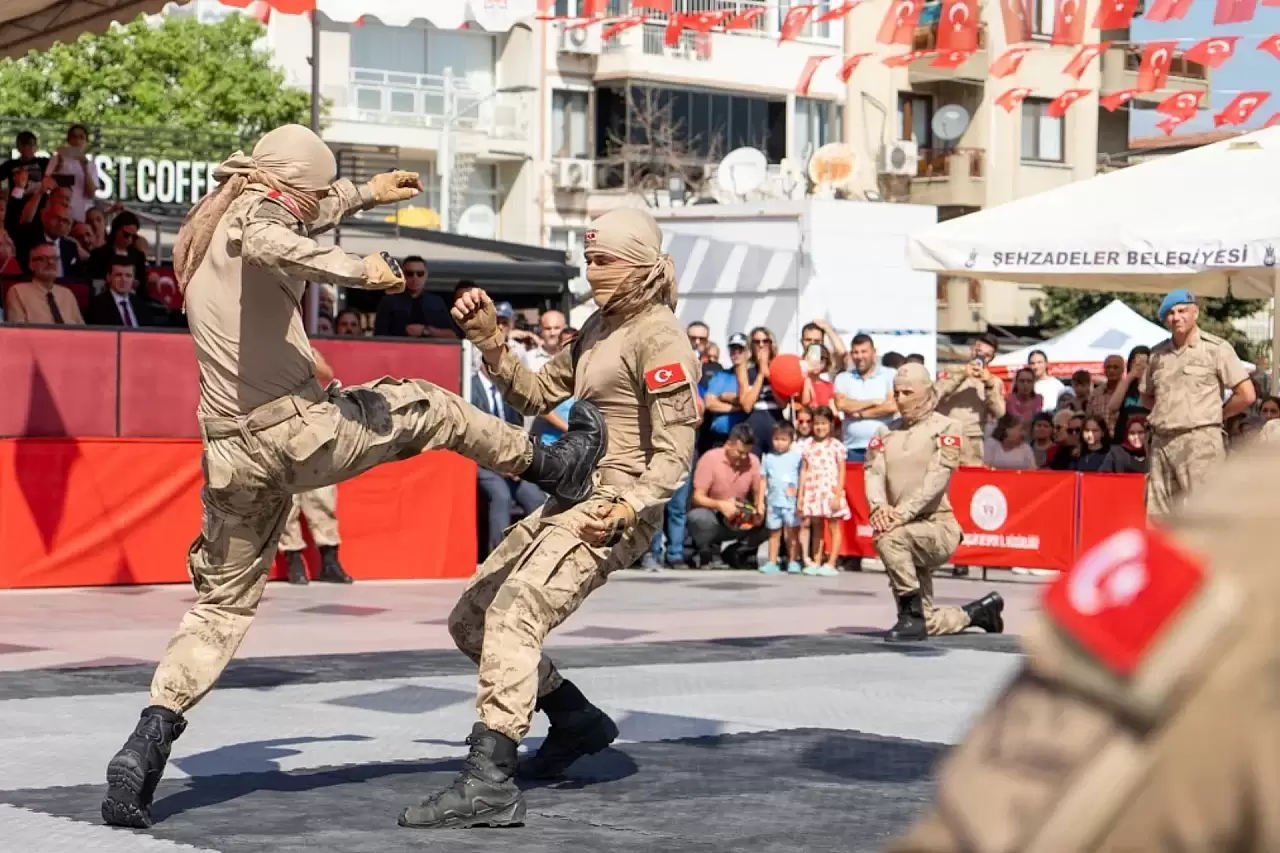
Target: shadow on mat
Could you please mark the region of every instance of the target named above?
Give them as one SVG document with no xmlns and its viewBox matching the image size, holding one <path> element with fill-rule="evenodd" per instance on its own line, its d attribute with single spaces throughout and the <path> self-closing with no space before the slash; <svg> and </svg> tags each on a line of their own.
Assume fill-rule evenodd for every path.
<svg viewBox="0 0 1280 853">
<path fill-rule="evenodd" d="M 903 783 L 926 779 L 930 776 L 935 764 L 947 748 L 940 745 L 849 732 L 827 734 L 806 748 L 799 758 L 800 766 L 846 779 L 868 782 Z"/>
<path fill-rule="evenodd" d="M 173 764 L 192 777 L 214 776 L 220 774 L 247 773 L 267 773 L 280 770 L 278 760 L 300 754 L 302 749 L 290 748 L 317 743 L 365 742 L 373 739 L 360 735 L 338 735 L 325 737 L 301 737 L 232 744 L 175 759 Z"/>
</svg>

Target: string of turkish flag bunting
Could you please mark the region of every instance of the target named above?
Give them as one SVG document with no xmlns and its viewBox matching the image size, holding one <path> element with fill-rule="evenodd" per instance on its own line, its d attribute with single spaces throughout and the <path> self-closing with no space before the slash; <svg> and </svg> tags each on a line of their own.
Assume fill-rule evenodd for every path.
<svg viewBox="0 0 1280 853">
<path fill-rule="evenodd" d="M 958 69 L 979 50 L 979 0 L 942 0 L 935 47 L 878 57 L 887 67 L 905 67 L 928 58 L 930 68 Z M 632 0 L 631 9 L 661 13 L 665 22 L 664 44 L 675 47 L 686 30 L 705 40 L 713 32 L 730 32 L 756 29 L 769 8 L 762 4 L 744 9 L 703 12 L 676 12 L 672 0 Z M 1118 42 L 1084 43 L 1088 0 L 1055 0 L 1055 21 L 1048 47 L 1077 47 L 1062 72 L 1079 81 L 1093 61 Z M 1002 24 L 1008 49 L 990 63 L 988 79 L 999 80 L 1014 76 L 1026 56 L 1047 49 L 1032 42 L 1032 0 L 1001 0 Z M 1178 44 L 1193 39 L 1173 39 L 1144 43 L 1135 88 L 1100 96 L 1099 104 L 1111 113 L 1126 106 L 1137 94 L 1165 90 Z M 613 18 L 605 17 L 606 0 L 583 0 L 582 15 L 565 18 L 550 15 L 554 0 L 539 0 L 539 20 L 571 21 L 567 30 L 601 23 L 603 41 L 650 21 L 649 15 L 639 13 Z M 912 47 L 926 0 L 892 0 L 878 28 L 877 43 Z M 781 7 L 778 44 L 798 39 L 807 25 L 840 21 L 865 0 L 847 0 L 824 11 L 816 5 Z M 1182 53 L 1184 59 L 1217 70 L 1235 55 L 1240 40 L 1257 37 L 1233 35 L 1202 38 Z M 1185 90 L 1168 95 L 1155 109 L 1166 118 L 1156 126 L 1168 134 L 1196 115 L 1205 91 Z M 1240 91 L 1214 118 L 1215 127 L 1245 124 L 1271 95 L 1269 91 Z M 1128 30 L 1140 0 L 1102 0 L 1091 25 L 1101 31 Z M 1258 5 L 1280 8 L 1280 0 L 1216 0 L 1214 25 L 1244 24 L 1254 18 Z M 1153 0 L 1143 14 L 1146 21 L 1158 23 L 1184 19 L 1194 0 Z M 836 55 L 819 53 L 808 57 L 795 88 L 798 95 L 807 95 L 814 77 Z M 1046 107 L 1046 115 L 1061 117 L 1092 90 L 1075 88 L 1064 91 Z M 1014 112 L 1033 90 L 1014 86 L 993 99 L 1005 111 Z M 869 52 L 850 55 L 842 61 L 836 76 L 846 84 L 862 62 L 877 56 Z M 1257 48 L 1280 60 L 1280 32 L 1261 38 Z M 1279 111 L 1264 126 L 1280 124 Z"/>
</svg>

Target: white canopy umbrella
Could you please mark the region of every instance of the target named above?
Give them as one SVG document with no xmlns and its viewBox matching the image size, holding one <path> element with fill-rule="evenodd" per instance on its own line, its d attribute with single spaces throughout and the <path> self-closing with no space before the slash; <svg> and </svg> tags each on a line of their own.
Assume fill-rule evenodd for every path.
<svg viewBox="0 0 1280 853">
<path fill-rule="evenodd" d="M 1167 329 L 1149 321 L 1120 300 L 1114 301 L 1073 328 L 1054 338 L 996 356 L 992 362 L 993 372 L 1003 375 L 1027 364 L 1032 351 L 1043 351 L 1049 361 L 1052 375 L 1069 378 L 1076 370 L 1084 369 L 1097 374 L 1106 357 L 1119 354 L 1125 356 L 1136 346 L 1152 347 L 1171 336 Z"/>
<path fill-rule="evenodd" d="M 973 213 L 926 229 L 908 241 L 908 261 L 915 269 L 975 278 L 1005 280 L 1079 289 L 1162 292 L 1183 286 L 1200 295 L 1262 299 L 1275 295 L 1277 255 L 1280 250 L 1280 196 L 1273 183 L 1280 171 L 1280 126 L 1102 175 Z"/>
</svg>

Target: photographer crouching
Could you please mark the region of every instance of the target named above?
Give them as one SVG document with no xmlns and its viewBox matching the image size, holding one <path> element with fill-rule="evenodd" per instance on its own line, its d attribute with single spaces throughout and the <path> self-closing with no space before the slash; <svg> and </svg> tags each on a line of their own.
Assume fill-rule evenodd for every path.
<svg viewBox="0 0 1280 853">
<path fill-rule="evenodd" d="M 732 427 L 723 446 L 708 451 L 698 460 L 693 477 L 693 491 L 687 525 L 697 557 L 699 567 L 705 569 L 750 568 L 756 551 L 767 535 L 763 525 L 763 511 L 751 505 L 761 476 L 760 460 L 750 452 L 755 442 L 754 432 L 745 422 Z"/>
</svg>

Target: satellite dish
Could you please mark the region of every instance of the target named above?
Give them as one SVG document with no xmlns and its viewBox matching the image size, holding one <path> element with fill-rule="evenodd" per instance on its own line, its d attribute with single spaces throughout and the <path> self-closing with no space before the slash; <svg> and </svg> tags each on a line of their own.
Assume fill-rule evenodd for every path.
<svg viewBox="0 0 1280 853">
<path fill-rule="evenodd" d="M 964 107 L 955 104 L 945 106 L 936 111 L 933 117 L 931 125 L 933 135 L 938 139 L 944 142 L 954 142 L 960 139 L 970 124 L 970 115 Z"/>
<path fill-rule="evenodd" d="M 818 149 L 808 161 L 808 175 L 811 182 L 820 188 L 842 186 L 848 183 L 858 172 L 859 160 L 853 148 L 845 143 L 836 142 L 825 145 Z"/>
<path fill-rule="evenodd" d="M 744 147 L 730 152 L 720 163 L 716 173 L 716 184 L 721 191 L 734 195 L 744 195 L 760 187 L 766 181 L 768 161 L 764 153 L 754 148 Z"/>
<path fill-rule="evenodd" d="M 465 209 L 454 228 L 456 234 L 481 239 L 495 239 L 497 235 L 497 217 L 493 210 L 486 205 L 476 204 Z"/>
</svg>

